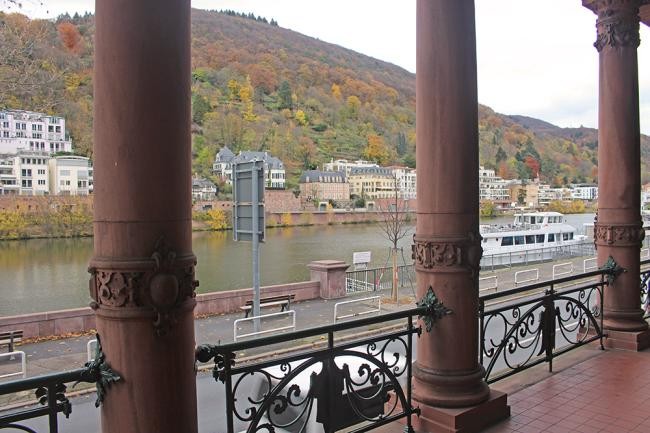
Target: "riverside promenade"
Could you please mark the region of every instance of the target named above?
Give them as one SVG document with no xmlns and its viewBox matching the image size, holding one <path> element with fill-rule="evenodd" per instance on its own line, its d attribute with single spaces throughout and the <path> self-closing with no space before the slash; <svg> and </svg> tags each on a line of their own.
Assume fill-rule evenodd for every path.
<svg viewBox="0 0 650 433">
<path fill-rule="evenodd" d="M 32 377 L 79 367 L 87 361 L 87 342 L 95 338 L 93 333 L 77 336 L 60 336 L 53 339 L 40 339 L 35 342 L 29 342 L 16 346 L 16 350 L 25 351 L 27 363 L 27 376 Z M 292 303 L 291 307 L 295 312 L 297 330 L 305 329 L 334 323 L 334 305 L 339 302 L 378 296 L 382 297 L 381 313 L 396 311 L 412 307 L 414 303 L 414 288 L 407 282 L 406 286 L 400 288 L 400 306 L 389 301 L 390 289 L 374 292 L 357 292 L 340 299 L 330 300 L 316 299 Z M 535 282 L 553 279 L 553 267 L 561 263 L 572 263 L 573 269 L 572 275 L 581 273 L 585 256 L 557 262 L 545 262 L 500 269 L 495 272 L 485 271 L 480 273 L 482 278 L 494 276 L 498 277 L 498 289 L 488 288 L 492 281 L 485 281 L 480 294 L 494 293 L 516 287 L 515 282 L 515 273 L 528 270 L 538 270 L 539 278 Z M 244 317 L 243 311 L 226 314 L 195 318 L 196 344 L 210 344 L 233 342 L 233 322 Z M 19 361 L 9 362 L 5 359 L 0 359 L 0 375 L 20 370 Z M 348 313 L 357 313 L 376 308 L 376 301 L 346 306 Z M 278 307 L 263 308 L 263 315 L 278 312 Z M 264 349 L 260 349 L 253 353 L 247 353 L 239 356 L 263 356 Z M 292 346 L 296 347 L 313 343 L 309 341 L 296 341 Z M 3 383 L 9 379 L 0 379 Z M 290 346 L 284 350 L 292 350 Z M 287 325 L 286 319 L 282 324 Z"/>
</svg>

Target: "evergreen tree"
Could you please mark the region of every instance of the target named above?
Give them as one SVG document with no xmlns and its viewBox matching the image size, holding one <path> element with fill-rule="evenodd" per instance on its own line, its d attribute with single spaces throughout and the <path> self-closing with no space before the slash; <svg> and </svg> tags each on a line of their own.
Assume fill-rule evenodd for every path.
<svg viewBox="0 0 650 433">
<path fill-rule="evenodd" d="M 280 110 L 285 109 L 293 109 L 292 92 L 289 82 L 285 80 L 280 85 L 278 91 L 278 107 Z"/>
</svg>

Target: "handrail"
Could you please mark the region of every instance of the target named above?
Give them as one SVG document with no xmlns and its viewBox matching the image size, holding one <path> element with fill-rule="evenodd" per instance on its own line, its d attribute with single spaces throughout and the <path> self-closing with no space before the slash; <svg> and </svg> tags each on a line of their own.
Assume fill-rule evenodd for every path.
<svg viewBox="0 0 650 433">
<path fill-rule="evenodd" d="M 578 280 L 595 276 L 609 275 L 612 271 L 601 269 L 596 270 L 580 274 L 548 280 L 507 290 L 501 291 L 497 293 L 480 295 L 480 300 L 487 301 L 519 294 L 542 288 L 551 285 L 555 285 Z M 647 263 L 650 263 L 649 259 Z"/>
<path fill-rule="evenodd" d="M 419 409 L 412 405 L 412 378 L 413 336 L 420 336 L 424 327 L 428 333 L 436 321 L 451 312 L 440 303 L 431 287 L 416 308 L 348 322 L 338 323 L 250 341 L 220 345 L 201 345 L 196 348 L 196 361 L 207 362 L 214 359 L 213 377 L 224 384 L 226 407 L 225 429 L 218 427 L 219 431 L 234 433 L 242 429 L 234 423 L 245 423 L 248 431 L 292 429 L 298 431 L 309 429 L 313 423 L 320 423 L 325 431 L 337 431 L 365 422 L 363 427 L 354 431 L 369 431 L 396 420 L 405 419 L 408 431 L 412 431 L 412 416 L 419 414 Z M 326 337 L 327 346 L 321 348 L 257 362 L 236 364 L 237 353 L 248 348 L 270 345 L 317 335 Z M 345 342 L 335 340 L 334 333 L 399 319 L 407 319 L 405 328 Z M 420 326 L 414 326 L 414 315 L 421 319 Z"/>
<path fill-rule="evenodd" d="M 42 407 L 30 407 L 13 412 L 0 415 L 0 429 L 8 428 L 26 431 L 34 431 L 28 427 L 16 423 L 27 420 L 47 416 L 50 433 L 59 433 L 58 414 L 62 413 L 68 418 L 72 411 L 72 405 L 66 395 L 68 383 L 75 382 L 95 383 L 97 391 L 96 408 L 102 404 L 105 394 L 112 383 L 119 381 L 121 377 L 112 370 L 105 360 L 105 356 L 102 350 L 98 334 L 95 358 L 91 361 L 86 363 L 83 368 L 0 383 L 0 395 L 12 394 L 27 391 L 34 391 L 35 396 Z"/>
<path fill-rule="evenodd" d="M 228 343 L 220 345 L 216 345 L 204 344 L 197 347 L 197 358 L 200 354 L 210 357 L 204 360 L 204 358 L 199 359 L 200 362 L 207 362 L 218 353 L 229 353 L 241 351 L 252 348 L 271 345 L 315 336 L 343 331 L 355 328 L 378 324 L 385 324 L 385 322 L 416 316 L 424 316 L 428 315 L 430 311 L 430 307 L 426 306 L 422 306 L 405 310 L 383 314 L 378 316 L 362 318 L 357 320 L 326 325 L 319 326 L 282 334 L 270 336 L 248 341 Z"/>
</svg>

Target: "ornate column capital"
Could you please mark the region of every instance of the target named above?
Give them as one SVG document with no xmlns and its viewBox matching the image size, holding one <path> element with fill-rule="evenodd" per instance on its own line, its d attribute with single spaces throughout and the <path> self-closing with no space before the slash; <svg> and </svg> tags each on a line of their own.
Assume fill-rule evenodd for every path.
<svg viewBox="0 0 650 433">
<path fill-rule="evenodd" d="M 118 310 L 138 310 L 153 311 L 156 317 L 153 325 L 158 335 L 164 335 L 175 322 L 175 312 L 182 307 L 185 302 L 195 297 L 195 289 L 198 285 L 195 276 L 196 257 L 192 254 L 178 256 L 167 243 L 163 237 L 157 243 L 150 258 L 123 260 L 92 258 L 89 268 L 91 276 L 89 285 L 92 309 Z"/>
<path fill-rule="evenodd" d="M 466 235 L 450 236 L 428 236 L 414 235 L 412 249 L 412 257 L 415 262 L 416 269 L 428 272 L 452 272 L 470 270 L 473 275 L 477 275 L 480 268 L 480 260 L 482 255 L 481 238 L 480 234 L 474 232 L 470 232 Z"/>
<path fill-rule="evenodd" d="M 583 0 L 583 5 L 598 15 L 597 26 L 597 39 L 593 46 L 600 52 L 607 46 L 614 48 L 621 47 L 628 47 L 637 48 L 640 44 L 640 37 L 639 30 L 640 24 L 639 11 L 639 7 L 644 4 L 648 0 Z"/>
<path fill-rule="evenodd" d="M 609 224 L 596 222 L 594 228 L 594 242 L 596 247 L 601 246 L 628 247 L 628 246 L 641 247 L 645 236 L 645 231 L 642 226 L 642 222 L 634 224 Z"/>
</svg>

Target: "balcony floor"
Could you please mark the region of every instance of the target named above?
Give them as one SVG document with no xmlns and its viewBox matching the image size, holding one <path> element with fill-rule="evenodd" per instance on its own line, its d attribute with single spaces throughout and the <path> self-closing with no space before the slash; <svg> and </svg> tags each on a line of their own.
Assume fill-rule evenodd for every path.
<svg viewBox="0 0 650 433">
<path fill-rule="evenodd" d="M 492 385 L 496 389 L 507 391 L 512 417 L 484 431 L 484 433 L 542 433 L 646 433 L 650 432 L 650 412 L 647 407 L 650 396 L 650 350 L 636 353 L 612 350 L 602 351 L 589 347 L 564 355 L 565 359 L 556 359 L 556 373 L 548 374 L 542 365 Z M 392 425 L 376 431 L 383 433 L 403 432 L 403 426 Z"/>
</svg>

